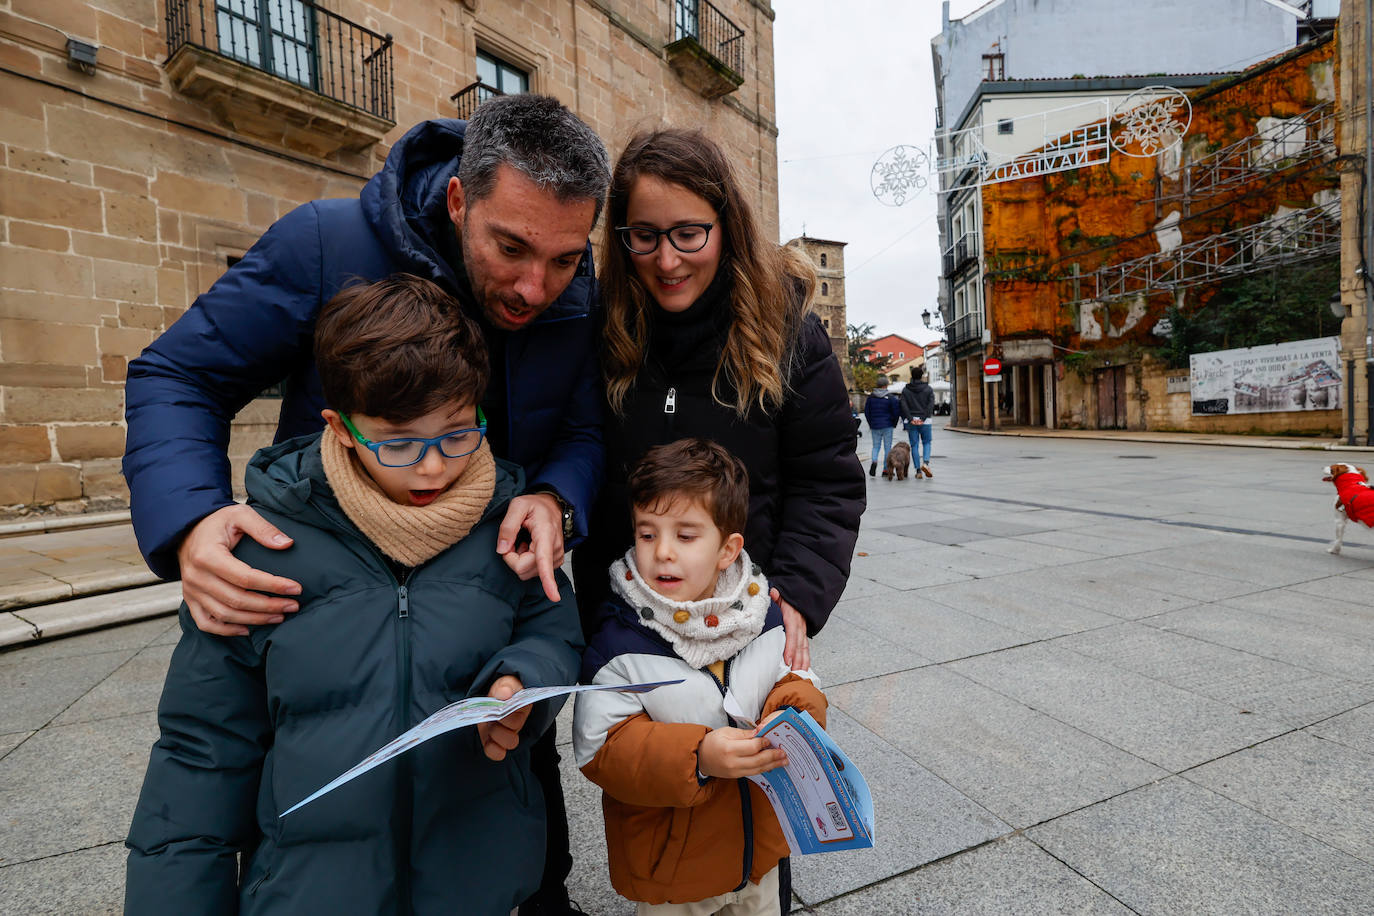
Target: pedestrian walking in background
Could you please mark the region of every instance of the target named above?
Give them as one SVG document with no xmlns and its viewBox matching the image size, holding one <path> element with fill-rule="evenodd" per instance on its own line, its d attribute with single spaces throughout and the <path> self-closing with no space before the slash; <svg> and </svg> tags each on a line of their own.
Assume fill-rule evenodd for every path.
<svg viewBox="0 0 1374 916">
<path fill-rule="evenodd" d="M 923 474 L 927 477 L 934 477 L 929 464 L 931 456 L 933 427 L 931 420 L 934 410 L 934 393 L 931 387 L 924 379 L 923 367 L 912 367 L 910 375 L 910 382 L 901 393 L 899 403 L 917 471 L 917 477 Z"/>
<path fill-rule="evenodd" d="M 876 386 L 865 403 L 864 414 L 870 429 L 872 445 L 869 476 L 874 478 L 880 459 L 885 461 L 893 440 L 893 431 L 902 413 L 899 399 L 888 390 L 889 379 L 884 375 L 878 375 L 876 382 Z"/>
</svg>

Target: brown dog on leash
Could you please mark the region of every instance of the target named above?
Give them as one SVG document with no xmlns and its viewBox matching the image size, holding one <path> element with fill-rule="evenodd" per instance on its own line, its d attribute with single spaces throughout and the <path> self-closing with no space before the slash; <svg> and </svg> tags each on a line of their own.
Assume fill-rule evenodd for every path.
<svg viewBox="0 0 1374 916">
<path fill-rule="evenodd" d="M 887 456 L 882 476 L 886 479 L 907 480 L 911 462 L 911 449 L 909 443 L 899 441 L 893 445 Z"/>
</svg>

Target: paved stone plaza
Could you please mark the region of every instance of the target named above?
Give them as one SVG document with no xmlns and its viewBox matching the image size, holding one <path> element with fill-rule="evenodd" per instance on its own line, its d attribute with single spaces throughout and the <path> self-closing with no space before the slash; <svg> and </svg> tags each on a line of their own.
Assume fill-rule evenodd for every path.
<svg viewBox="0 0 1374 916">
<path fill-rule="evenodd" d="M 1374 465 L 1367 454 L 1106 441 L 973 436 L 937 430 L 933 480 L 873 481 L 849 590 L 813 649 L 815 667 L 831 700 L 830 731 L 864 771 L 878 812 L 878 848 L 796 861 L 797 909 L 823 916 L 902 913 L 1369 913 L 1374 887 L 1374 531 L 1351 525 L 1343 556 L 1328 555 L 1334 489 L 1320 480 L 1322 465 L 1343 457 Z M 154 708 L 177 630 L 167 617 L 0 653 L 0 913 L 116 913 L 122 897 L 123 838 L 156 728 Z M 572 894 L 589 914 L 632 913 L 608 888 L 596 791 L 564 761 L 577 859 Z"/>
</svg>

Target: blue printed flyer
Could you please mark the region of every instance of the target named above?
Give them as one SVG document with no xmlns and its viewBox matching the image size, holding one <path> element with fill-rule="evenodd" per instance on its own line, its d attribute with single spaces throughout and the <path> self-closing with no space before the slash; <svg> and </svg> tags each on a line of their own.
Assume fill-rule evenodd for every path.
<svg viewBox="0 0 1374 916">
<path fill-rule="evenodd" d="M 749 778 L 763 790 L 773 807 L 793 853 L 799 855 L 872 847 L 874 843 L 874 813 L 870 791 L 861 773 L 808 712 L 785 709 L 758 733 L 788 754 L 788 765 Z"/>
</svg>

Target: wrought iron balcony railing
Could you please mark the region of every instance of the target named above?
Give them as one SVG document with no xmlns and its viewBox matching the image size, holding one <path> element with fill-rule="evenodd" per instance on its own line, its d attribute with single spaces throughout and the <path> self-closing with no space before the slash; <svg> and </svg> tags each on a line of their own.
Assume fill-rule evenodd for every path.
<svg viewBox="0 0 1374 916">
<path fill-rule="evenodd" d="M 457 117 L 464 120 L 469 120 L 479 105 L 492 97 L 504 95 L 500 90 L 484 83 L 479 80 L 472 83 L 450 97 L 455 104 L 457 111 Z"/>
<path fill-rule="evenodd" d="M 308 0 L 168 0 L 166 18 L 169 58 L 186 45 L 221 55 L 306 88 L 334 100 L 388 120 L 394 120 L 394 79 L 391 36 L 378 34 Z"/>
<path fill-rule="evenodd" d="M 956 348 L 965 343 L 981 341 L 983 328 L 983 317 L 981 312 L 971 312 L 959 317 L 949 326 L 948 338 L 951 349 Z"/>
<path fill-rule="evenodd" d="M 736 74 L 742 75 L 744 64 L 744 31 L 707 0 L 675 0 L 675 19 L 674 40 L 692 38 L 705 50 Z"/>
<path fill-rule="evenodd" d="M 966 232 L 952 245 L 943 254 L 944 277 L 952 276 L 965 266 L 978 259 L 978 249 L 977 234 L 973 232 Z"/>
</svg>

